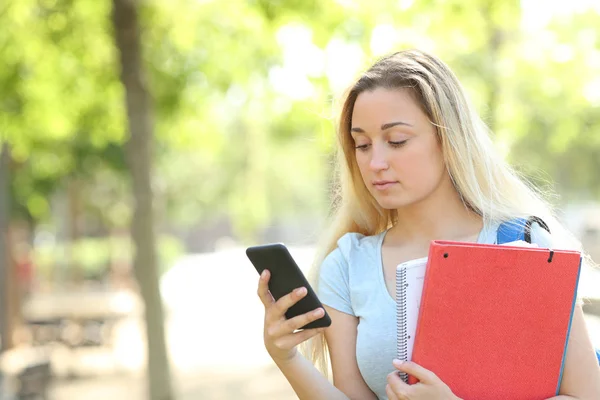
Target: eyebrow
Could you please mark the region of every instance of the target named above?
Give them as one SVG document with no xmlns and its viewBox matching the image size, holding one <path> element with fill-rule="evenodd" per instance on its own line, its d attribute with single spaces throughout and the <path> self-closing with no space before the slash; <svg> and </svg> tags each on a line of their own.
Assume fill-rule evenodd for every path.
<svg viewBox="0 0 600 400">
<path fill-rule="evenodd" d="M 408 126 L 412 127 L 413 125 L 410 124 L 405 122 L 399 121 L 388 123 L 381 125 L 381 130 L 383 131 L 391 128 L 395 126 L 401 125 Z M 363 129 L 359 127 L 352 127 L 350 132 L 365 133 Z"/>
</svg>

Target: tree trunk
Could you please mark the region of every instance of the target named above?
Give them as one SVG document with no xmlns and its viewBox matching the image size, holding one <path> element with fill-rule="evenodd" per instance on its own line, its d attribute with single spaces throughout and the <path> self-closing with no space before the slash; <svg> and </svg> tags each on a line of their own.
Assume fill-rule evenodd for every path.
<svg viewBox="0 0 600 400">
<path fill-rule="evenodd" d="M 67 252 L 70 284 L 79 287 L 83 283 L 84 275 L 82 268 L 75 256 L 75 248 L 82 236 L 81 221 L 82 210 L 81 203 L 81 183 L 78 178 L 72 177 L 69 181 L 67 186 L 68 206 L 68 230 L 69 228 Z"/>
<path fill-rule="evenodd" d="M 167 354 L 163 316 L 163 311 L 158 282 L 158 273 L 153 214 L 153 197 L 151 185 L 151 162 L 153 131 L 151 100 L 143 77 L 140 36 L 138 20 L 138 2 L 134 0 L 113 0 L 113 17 L 116 45 L 119 51 L 121 68 L 121 81 L 125 88 L 127 113 L 130 136 L 126 150 L 132 181 L 133 194 L 135 203 L 132 224 L 132 235 L 135 248 L 134 269 L 145 305 L 146 328 L 148 359 L 148 379 L 149 399 L 154 400 L 174 400 L 169 363 Z"/>
<path fill-rule="evenodd" d="M 0 250 L 0 349 L 0 353 L 12 347 L 12 323 L 10 301 L 11 296 L 9 291 L 10 285 L 9 279 L 11 272 L 12 258 L 9 253 L 10 200 L 9 167 L 9 161 L 10 157 L 8 144 L 4 143 L 0 149 Z"/>
</svg>

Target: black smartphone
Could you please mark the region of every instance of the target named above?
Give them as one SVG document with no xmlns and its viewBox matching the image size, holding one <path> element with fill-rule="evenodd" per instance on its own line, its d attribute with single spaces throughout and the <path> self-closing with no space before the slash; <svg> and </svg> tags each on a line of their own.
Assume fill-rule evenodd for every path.
<svg viewBox="0 0 600 400">
<path fill-rule="evenodd" d="M 250 247 L 246 249 L 246 254 L 260 275 L 267 268 L 271 275 L 268 285 L 271 293 L 275 300 L 287 295 L 295 289 L 300 287 L 304 287 L 308 290 L 306 296 L 289 308 L 285 315 L 287 319 L 312 311 L 318 308 L 324 308 L 307 280 L 284 244 L 280 243 L 268 244 Z M 324 316 L 304 326 L 299 329 L 309 329 L 330 326 L 331 320 L 326 310 Z"/>
</svg>

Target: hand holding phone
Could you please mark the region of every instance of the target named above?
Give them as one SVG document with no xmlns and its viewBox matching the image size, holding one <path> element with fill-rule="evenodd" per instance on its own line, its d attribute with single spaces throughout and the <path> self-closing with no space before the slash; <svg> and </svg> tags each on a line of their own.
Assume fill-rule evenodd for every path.
<svg viewBox="0 0 600 400">
<path fill-rule="evenodd" d="M 332 322 L 306 279 L 283 244 L 274 244 L 248 248 L 246 253 L 260 275 L 258 290 L 258 294 L 265 308 L 264 339 L 267 350 L 276 363 L 287 361 L 294 357 L 297 353 L 296 346 L 323 331 Z"/>
</svg>

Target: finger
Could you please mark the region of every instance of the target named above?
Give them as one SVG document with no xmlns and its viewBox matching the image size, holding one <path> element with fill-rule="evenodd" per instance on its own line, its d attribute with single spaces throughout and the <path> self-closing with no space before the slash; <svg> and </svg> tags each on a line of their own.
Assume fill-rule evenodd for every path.
<svg viewBox="0 0 600 400">
<path fill-rule="evenodd" d="M 394 367 L 403 372 L 407 373 L 417 379 L 421 382 L 427 384 L 437 383 L 441 381 L 440 380 L 435 373 L 413 362 L 407 361 L 408 362 L 403 362 L 399 360 L 394 360 L 393 363 Z"/>
<path fill-rule="evenodd" d="M 389 384 L 394 388 L 399 388 L 406 389 L 410 387 L 410 385 L 405 382 L 404 381 L 399 375 L 397 371 L 394 371 L 388 374 L 386 379 L 388 383 Z"/>
<path fill-rule="evenodd" d="M 309 329 L 287 335 L 283 336 L 277 340 L 277 344 L 279 348 L 286 349 L 288 350 L 293 348 L 307 340 L 323 332 L 326 328 L 318 328 L 316 329 Z"/>
<path fill-rule="evenodd" d="M 390 385 L 388 384 L 387 384 L 385 389 L 388 400 L 400 400 L 400 399 L 393 391 Z"/>
<path fill-rule="evenodd" d="M 301 287 L 294 290 L 281 298 L 275 302 L 273 309 L 274 309 L 271 316 L 274 320 L 278 320 L 282 318 L 289 308 L 295 304 L 307 294 L 307 290 L 305 287 Z"/>
<path fill-rule="evenodd" d="M 299 329 L 311 322 L 312 322 L 321 318 L 326 314 L 323 308 L 318 308 L 314 310 L 304 314 L 291 318 L 281 325 L 281 329 L 287 333 L 291 333 L 298 329 Z"/>
<path fill-rule="evenodd" d="M 397 371 L 394 371 L 387 375 L 387 382 L 390 389 L 398 399 L 405 399 L 409 398 L 407 393 L 411 390 L 411 386 L 404 382 L 400 376 L 399 376 Z"/>
<path fill-rule="evenodd" d="M 266 308 L 275 303 L 275 301 L 270 293 L 268 288 L 268 284 L 270 277 L 270 271 L 265 269 L 260 275 L 258 289 L 257 293 L 261 301 Z"/>
</svg>

